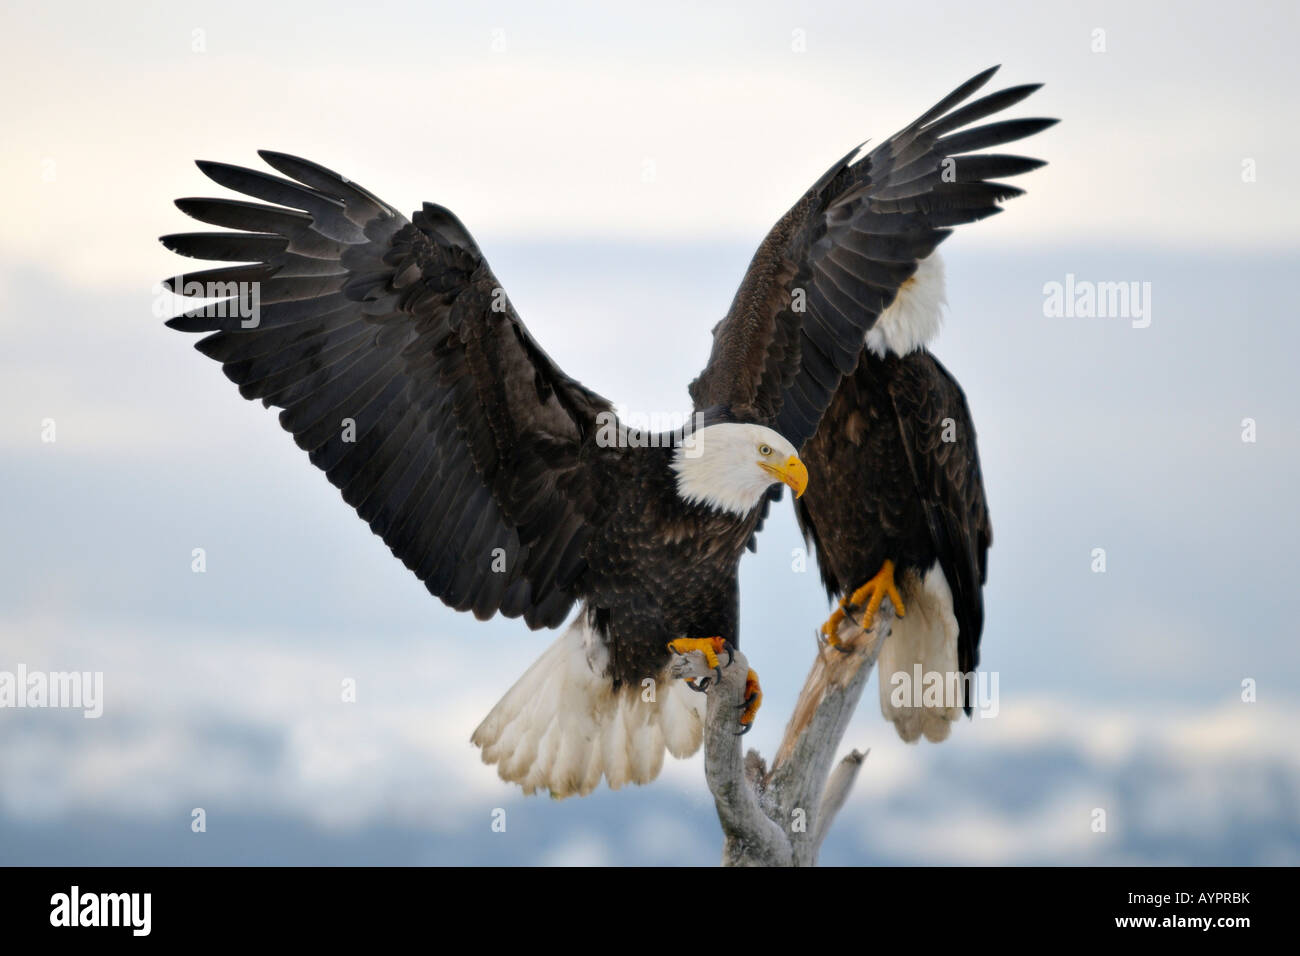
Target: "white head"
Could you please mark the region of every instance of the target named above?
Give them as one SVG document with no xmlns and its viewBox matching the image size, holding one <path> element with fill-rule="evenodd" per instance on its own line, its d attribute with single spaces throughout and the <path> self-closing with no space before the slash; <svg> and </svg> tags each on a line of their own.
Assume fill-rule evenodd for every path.
<svg viewBox="0 0 1300 956">
<path fill-rule="evenodd" d="M 791 443 L 772 429 L 756 424 L 722 423 L 707 426 L 696 431 L 675 451 L 672 466 L 677 475 L 677 494 L 688 503 L 697 503 L 740 516 L 747 515 L 759 504 L 768 488 L 776 482 L 783 482 L 791 487 L 797 497 L 803 493 L 808 481 L 808 473 Z"/>
</svg>

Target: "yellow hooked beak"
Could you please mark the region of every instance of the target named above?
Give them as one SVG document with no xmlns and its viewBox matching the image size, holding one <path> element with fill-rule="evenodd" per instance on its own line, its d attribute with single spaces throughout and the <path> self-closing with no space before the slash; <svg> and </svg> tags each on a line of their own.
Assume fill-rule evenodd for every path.
<svg viewBox="0 0 1300 956">
<path fill-rule="evenodd" d="M 804 492 L 807 486 L 809 478 L 807 468 L 797 456 L 790 456 L 783 466 L 774 466 L 764 462 L 758 462 L 759 466 L 774 478 L 789 486 L 793 491 L 796 498 L 800 497 Z"/>
</svg>

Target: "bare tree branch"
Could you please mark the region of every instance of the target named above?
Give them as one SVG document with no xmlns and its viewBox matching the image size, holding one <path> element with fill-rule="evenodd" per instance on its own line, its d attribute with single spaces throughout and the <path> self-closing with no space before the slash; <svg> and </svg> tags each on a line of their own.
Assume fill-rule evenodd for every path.
<svg viewBox="0 0 1300 956">
<path fill-rule="evenodd" d="M 863 752 L 853 750 L 841 760 L 832 773 L 827 783 L 818 812 L 817 821 L 813 839 L 814 852 L 818 853 L 834 818 L 846 801 L 858 773 L 869 751 Z"/>
<path fill-rule="evenodd" d="M 853 750 L 830 775 L 831 764 L 894 620 L 893 606 L 886 599 L 868 632 L 846 617 L 839 629 L 840 650 L 821 644 L 770 770 L 753 749 L 742 760 L 737 718 L 742 710 L 748 664 L 740 652 L 709 690 L 704 744 L 707 781 L 724 831 L 723 866 L 811 866 L 837 812 L 845 802 L 865 755 Z M 699 652 L 673 657 L 672 676 L 716 679 Z"/>
<path fill-rule="evenodd" d="M 724 834 L 723 865 L 759 865 L 792 866 L 792 849 L 785 833 L 760 807 L 759 796 L 743 759 L 738 719 L 743 706 L 748 663 L 743 654 L 737 651 L 731 663 L 723 669 L 721 682 L 709 688 L 704 743 L 706 779 L 713 796 Z M 673 677 L 714 679 L 716 675 L 707 666 L 700 652 L 674 657 L 670 672 Z"/>
</svg>

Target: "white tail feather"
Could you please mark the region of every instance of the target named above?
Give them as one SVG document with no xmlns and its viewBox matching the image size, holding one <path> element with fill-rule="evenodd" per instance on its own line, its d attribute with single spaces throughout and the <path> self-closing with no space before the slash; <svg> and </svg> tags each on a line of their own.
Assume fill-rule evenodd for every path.
<svg viewBox="0 0 1300 956">
<path fill-rule="evenodd" d="M 951 692 L 958 669 L 958 626 L 953 609 L 951 590 L 937 562 L 921 580 L 914 574 L 907 575 L 900 589 L 905 605 L 906 616 L 895 618 L 890 634 L 883 644 L 877 663 L 882 714 L 893 723 L 904 741 L 913 742 L 923 735 L 933 743 L 947 739 L 953 722 L 961 715 L 960 699 L 954 699 Z M 942 681 L 941 697 L 926 704 L 924 680 L 937 673 Z"/>
<path fill-rule="evenodd" d="M 500 778 L 518 784 L 529 794 L 544 788 L 556 798 L 590 793 L 604 776 L 611 788 L 654 780 L 662 768 L 665 750 L 676 757 L 686 757 L 697 751 L 703 736 L 704 698 L 678 681 L 661 676 L 656 682 L 653 702 L 643 699 L 646 692 L 643 687 L 626 685 L 615 691 L 606 673 L 607 651 L 588 627 L 582 614 L 516 682 L 474 732 L 472 742 L 481 749 L 484 762 L 497 765 Z"/>
</svg>

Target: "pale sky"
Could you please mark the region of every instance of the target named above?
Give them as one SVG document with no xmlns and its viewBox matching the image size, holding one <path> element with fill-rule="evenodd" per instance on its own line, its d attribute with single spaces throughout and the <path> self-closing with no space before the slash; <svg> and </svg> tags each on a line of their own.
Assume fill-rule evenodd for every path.
<svg viewBox="0 0 1300 956">
<path fill-rule="evenodd" d="M 553 5 L 412 3 L 9 3 L 0 42 L 5 217 L 0 225 L 0 257 L 58 270 L 70 280 L 133 283 L 175 271 L 151 237 L 187 227 L 170 199 L 213 190 L 190 162 L 197 157 L 255 165 L 258 146 L 296 152 L 339 170 L 406 211 L 429 199 L 453 208 L 487 248 L 504 237 L 758 238 L 822 171 L 856 141 L 885 138 L 967 77 L 995 62 L 1005 64 L 991 85 L 1047 83 L 1017 114 L 1061 116 L 1060 126 L 1018 146 L 1053 164 L 1033 178 L 1034 202 L 981 227 L 986 243 L 1128 238 L 1164 243 L 1273 248 L 1295 233 L 1300 188 L 1288 165 L 1300 151 L 1291 45 L 1300 21 L 1294 4 L 863 4 L 759 3 L 711 10 L 674 2 L 611 11 L 596 2 Z M 1254 159 L 1256 182 L 1242 183 L 1242 163 Z"/>
</svg>

